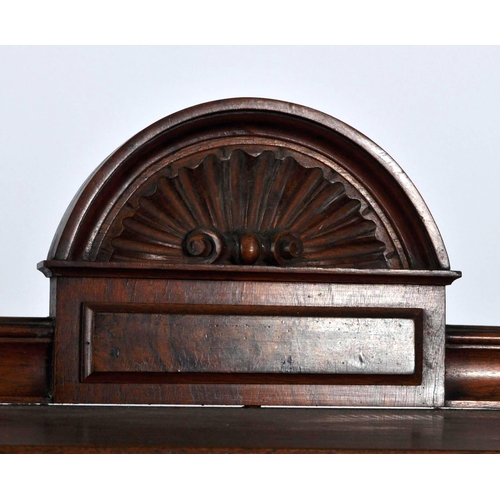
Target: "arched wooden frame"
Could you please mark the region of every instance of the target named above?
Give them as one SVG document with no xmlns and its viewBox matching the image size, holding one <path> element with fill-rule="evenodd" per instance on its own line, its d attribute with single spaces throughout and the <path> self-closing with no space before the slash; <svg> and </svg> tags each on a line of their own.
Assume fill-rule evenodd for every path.
<svg viewBox="0 0 500 500">
<path fill-rule="evenodd" d="M 147 192 L 163 170 L 169 170 L 168 176 L 175 175 L 175 169 L 184 168 L 192 169 L 210 155 L 221 159 L 238 156 L 235 150 L 245 150 L 247 154 L 259 155 L 266 151 L 280 160 L 291 157 L 308 169 L 322 168 L 325 179 L 341 181 L 362 203 L 362 210 L 371 211 L 378 220 L 378 231 L 387 233 L 380 237 L 392 246 L 398 262 L 388 267 L 429 270 L 449 269 L 449 262 L 442 239 L 430 213 L 420 195 L 404 172 L 388 154 L 362 134 L 342 122 L 323 113 L 305 107 L 278 101 L 262 99 L 229 99 L 192 107 L 161 120 L 136 135 L 111 155 L 89 178 L 74 199 L 61 222 L 48 257 L 49 260 L 81 261 L 107 261 L 106 237 L 117 217 L 124 218 L 123 207 L 141 190 Z M 214 179 L 213 185 L 205 185 L 205 194 L 220 188 Z"/>
</svg>

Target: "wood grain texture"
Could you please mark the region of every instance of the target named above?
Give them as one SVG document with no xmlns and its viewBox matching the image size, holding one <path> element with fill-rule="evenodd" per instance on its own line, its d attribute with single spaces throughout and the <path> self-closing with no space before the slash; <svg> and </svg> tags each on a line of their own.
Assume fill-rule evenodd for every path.
<svg viewBox="0 0 500 500">
<path fill-rule="evenodd" d="M 145 278 L 149 279 L 160 278 L 206 280 L 295 282 L 312 283 L 395 284 L 424 285 L 449 285 L 462 276 L 461 271 L 392 270 L 378 269 L 374 270 L 307 268 L 288 268 L 253 266 L 231 266 L 219 265 L 215 266 L 199 265 L 181 266 L 156 262 L 121 263 L 115 262 L 84 262 L 53 260 L 39 262 L 38 268 L 47 277 L 97 277 L 120 278 Z"/>
<path fill-rule="evenodd" d="M 500 421 L 497 412 L 458 410 L 405 410 L 232 408 L 83 407 L 45 406 L 41 407 L 0 407 L 0 452 L 5 453 L 452 453 L 498 453 L 500 449 Z"/>
<path fill-rule="evenodd" d="M 140 381 L 140 374 L 165 373 L 167 383 L 169 375 L 180 373 L 275 374 L 414 375 L 416 371 L 417 346 L 422 346 L 422 310 L 404 309 L 365 309 L 294 307 L 168 305 L 164 306 L 100 304 L 85 304 L 83 312 L 83 332 L 84 380 L 96 373 L 136 373 Z M 208 377 L 200 377 L 201 382 Z"/>
<path fill-rule="evenodd" d="M 55 402 L 95 403 L 240 404 L 400 406 L 436 406 L 444 404 L 444 288 L 461 274 L 449 270 L 448 257 L 438 230 L 418 192 L 395 161 L 363 135 L 338 120 L 305 107 L 265 99 L 231 99 L 194 107 L 161 120 L 135 136 L 104 161 L 77 194 L 61 222 L 46 262 L 39 268 L 52 279 L 51 312 L 57 319 L 54 360 Z M 390 316 L 402 308 L 408 315 Z M 357 309 L 346 316 L 338 311 Z"/>
<path fill-rule="evenodd" d="M 115 404 L 138 403 L 203 404 L 358 405 L 412 406 L 429 405 L 442 405 L 444 400 L 444 290 L 442 286 L 360 285 L 219 281 L 197 280 L 150 280 L 114 279 L 112 285 L 104 278 L 59 278 L 57 285 L 57 323 L 55 341 L 55 402 L 111 403 Z M 236 304 L 253 309 L 253 314 L 265 315 L 266 307 L 295 308 L 305 316 L 319 307 L 332 309 L 351 307 L 359 308 L 357 314 L 364 309 L 372 309 L 367 313 L 372 315 L 374 309 L 387 309 L 387 317 L 392 314 L 391 309 L 423 309 L 422 344 L 415 352 L 415 376 L 398 382 L 387 383 L 373 375 L 357 381 L 305 379 L 303 374 L 290 374 L 278 375 L 253 373 L 250 379 L 236 373 L 230 373 L 223 379 L 212 377 L 176 380 L 172 377 L 171 383 L 162 383 L 157 379 L 139 382 L 134 373 L 126 380 L 121 376 L 114 379 L 81 381 L 82 342 L 88 342 L 82 334 L 81 321 L 83 304 L 97 302 L 122 307 L 160 307 L 171 304 L 199 307 L 216 306 L 226 314 Z M 224 354 L 226 363 L 232 363 L 233 349 L 228 349 Z"/>
<path fill-rule="evenodd" d="M 500 362 L 500 327 L 473 326 L 467 325 L 447 325 L 446 368 L 446 380 L 445 384 L 446 406 L 462 408 L 500 408 L 499 380 Z M 2 394 L 0 402 L 9 403 L 38 402 L 51 402 L 51 376 L 52 366 L 50 362 L 52 349 L 53 323 L 49 318 L 4 318 L 0 319 L 0 365 Z"/>
<path fill-rule="evenodd" d="M 453 325 L 448 325 L 446 331 L 446 357 L 447 405 L 459 407 L 500 407 L 500 327 Z"/>
<path fill-rule="evenodd" d="M 0 402 L 18 403 L 31 402 L 44 402 L 51 399 L 51 362 L 53 343 L 53 333 L 54 329 L 53 322 L 50 318 L 18 318 L 0 317 Z"/>
</svg>

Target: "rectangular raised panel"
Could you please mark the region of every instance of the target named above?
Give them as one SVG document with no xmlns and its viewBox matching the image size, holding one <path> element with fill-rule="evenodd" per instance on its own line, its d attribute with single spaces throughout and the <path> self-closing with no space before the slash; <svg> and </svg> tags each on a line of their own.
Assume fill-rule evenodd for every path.
<svg viewBox="0 0 500 500">
<path fill-rule="evenodd" d="M 390 375 L 410 375 L 415 373 L 417 328 L 414 320 L 420 316 L 420 310 L 351 310 L 340 308 L 210 306 L 176 305 L 164 306 L 162 310 L 142 305 L 90 304 L 84 307 L 84 371 L 84 377 L 100 373 L 194 373 L 291 374 Z"/>
<path fill-rule="evenodd" d="M 444 286 L 384 284 L 300 283 L 296 282 L 197 280 L 153 278 L 116 278 L 112 283 L 106 278 L 59 278 L 57 284 L 57 317 L 55 340 L 55 403 L 133 404 L 171 404 L 357 406 L 438 406 L 444 404 Z M 335 372 L 344 360 L 336 356 L 334 339 L 327 327 L 341 324 L 354 329 L 344 352 L 352 363 L 346 372 Z M 266 332 L 272 333 L 272 349 L 262 348 L 260 358 L 251 346 L 266 339 Z M 368 368 L 357 372 L 354 366 L 359 349 Z M 402 324 L 398 343 L 390 339 L 396 324 Z M 300 330 L 303 342 L 298 345 L 292 340 L 300 338 L 294 332 Z M 322 354 L 331 347 L 334 354 L 326 359 Z M 377 342 L 370 343 L 375 331 L 380 335 Z M 211 359 L 200 355 L 208 349 Z M 184 362 L 172 355 L 179 351 Z M 165 340 L 174 339 L 175 349 Z M 379 361 L 385 368 L 377 367 L 373 360 Z M 227 343 L 227 349 L 217 346 Z M 291 356 L 291 362 L 283 364 Z"/>
</svg>

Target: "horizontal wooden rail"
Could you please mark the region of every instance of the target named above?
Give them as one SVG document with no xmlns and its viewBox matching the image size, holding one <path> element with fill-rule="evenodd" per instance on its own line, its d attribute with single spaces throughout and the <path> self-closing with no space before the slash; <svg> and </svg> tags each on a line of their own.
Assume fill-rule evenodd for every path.
<svg viewBox="0 0 500 500">
<path fill-rule="evenodd" d="M 54 321 L 50 318 L 22 318 L 0 317 L 0 403 L 31 403 L 50 402 L 52 398 L 51 382 Z M 487 407 L 500 408 L 500 327 L 453 325 L 446 325 L 446 405 L 454 407 Z"/>
<path fill-rule="evenodd" d="M 484 410 L 427 409 L 396 409 L 254 408 L 90 406 L 17 406 L 0 406 L 0 453 L 114 453 L 287 453 L 488 453 L 500 451 L 500 420 L 495 412 Z"/>
<path fill-rule="evenodd" d="M 446 330 L 446 397 L 448 406 L 461 407 L 500 407 L 500 327 L 452 325 L 447 325 Z"/>
<path fill-rule="evenodd" d="M 51 364 L 54 326 L 52 318 L 26 318 L 0 317 L 0 403 L 26 403 L 49 402 L 51 398 Z"/>
</svg>

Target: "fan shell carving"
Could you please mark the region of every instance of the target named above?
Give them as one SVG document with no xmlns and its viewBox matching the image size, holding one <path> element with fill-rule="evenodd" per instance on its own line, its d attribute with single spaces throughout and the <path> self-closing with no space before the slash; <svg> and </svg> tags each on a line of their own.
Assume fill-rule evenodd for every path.
<svg viewBox="0 0 500 500">
<path fill-rule="evenodd" d="M 317 167 L 303 167 L 292 155 L 280 159 L 272 150 L 266 150 L 255 156 L 236 148 L 226 159 L 210 153 L 195 168 L 181 167 L 174 176 L 164 176 L 157 179 L 151 194 L 140 196 L 136 203 L 137 209 L 123 218 L 121 233 L 112 239 L 110 261 L 159 261 L 167 263 L 265 265 L 343 268 L 388 268 L 386 244 L 377 237 L 377 223 L 362 215 L 362 202 L 347 195 L 343 182 L 326 180 L 323 170 Z"/>
</svg>

